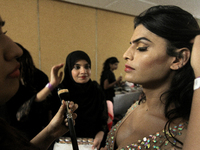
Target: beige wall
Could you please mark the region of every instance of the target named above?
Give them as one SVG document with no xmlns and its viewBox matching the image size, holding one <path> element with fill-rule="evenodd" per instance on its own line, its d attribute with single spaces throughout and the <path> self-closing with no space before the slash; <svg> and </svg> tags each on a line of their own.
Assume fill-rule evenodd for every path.
<svg viewBox="0 0 200 150">
<path fill-rule="evenodd" d="M 0 0 L 0 16 L 7 22 L 3 30 L 8 30 L 7 35 L 11 37 L 15 41 L 20 43 L 31 52 L 36 66 L 45 72 L 49 77 L 50 70 L 53 65 L 63 62 L 65 62 L 66 56 L 71 52 L 78 49 L 82 50 L 88 53 L 92 62 L 92 79 L 99 81 L 103 63 L 108 57 L 115 56 L 120 60 L 119 68 L 114 72 L 117 78 L 121 73 L 124 77 L 124 61 L 122 57 L 123 54 L 129 45 L 130 38 L 133 30 L 133 16 L 130 16 L 83 6 L 62 2 L 50 0 Z"/>
</svg>

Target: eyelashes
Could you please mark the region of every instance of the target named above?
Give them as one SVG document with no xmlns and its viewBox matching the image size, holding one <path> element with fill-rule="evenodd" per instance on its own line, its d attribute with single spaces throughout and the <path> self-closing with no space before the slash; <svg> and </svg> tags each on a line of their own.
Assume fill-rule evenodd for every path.
<svg viewBox="0 0 200 150">
<path fill-rule="evenodd" d="M 141 51 L 146 51 L 148 47 L 149 46 L 141 46 L 139 47 L 140 46 L 136 47 L 136 50 Z M 131 41 L 130 44 L 133 44 Z"/>
<path fill-rule="evenodd" d="M 136 49 L 140 51 L 146 51 L 148 47 L 137 47 Z"/>
<path fill-rule="evenodd" d="M 75 66 L 74 64 L 74 69 L 78 70 L 82 67 L 80 65 L 76 64 Z M 90 69 L 91 68 L 89 64 L 87 65 L 85 65 L 84 68 L 86 69 Z"/>
</svg>

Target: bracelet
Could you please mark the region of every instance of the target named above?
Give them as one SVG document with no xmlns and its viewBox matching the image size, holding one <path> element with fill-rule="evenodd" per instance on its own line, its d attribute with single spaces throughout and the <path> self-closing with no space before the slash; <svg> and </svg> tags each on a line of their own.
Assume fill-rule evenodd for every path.
<svg viewBox="0 0 200 150">
<path fill-rule="evenodd" d="M 49 82 L 45 87 L 49 88 L 50 91 L 53 91 L 54 88 Z"/>
<path fill-rule="evenodd" d="M 194 90 L 195 90 L 199 88 L 200 88 L 200 77 L 196 77 L 198 78 L 195 78 L 194 83 L 194 88 L 193 86 Z"/>
</svg>

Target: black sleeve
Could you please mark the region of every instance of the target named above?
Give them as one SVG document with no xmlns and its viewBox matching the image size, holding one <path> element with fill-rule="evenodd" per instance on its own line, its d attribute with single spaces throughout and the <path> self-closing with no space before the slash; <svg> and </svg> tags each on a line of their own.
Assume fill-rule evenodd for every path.
<svg viewBox="0 0 200 150">
<path fill-rule="evenodd" d="M 43 114 L 46 112 L 51 111 L 53 116 L 56 114 L 60 106 L 61 102 L 59 100 L 56 91 L 57 91 L 56 88 L 53 92 L 52 90 L 52 94 L 49 94 L 45 100 L 41 102 L 35 102 L 35 99 L 37 94 L 34 95 L 21 106 L 18 110 L 16 114 L 17 120 L 21 120 L 22 121 L 27 119 L 31 116 L 33 115 L 36 116 L 38 115 L 39 117 L 42 113 Z"/>
<path fill-rule="evenodd" d="M 102 131 L 106 132 L 107 131 L 107 127 L 108 113 L 106 99 L 104 93 L 102 89 L 99 85 L 97 85 L 98 87 L 99 92 L 99 96 L 101 100 L 101 107 L 102 105 L 101 109 L 102 107 L 101 113 L 102 111 L 100 119 L 101 121 L 101 127 L 100 131 Z"/>
</svg>

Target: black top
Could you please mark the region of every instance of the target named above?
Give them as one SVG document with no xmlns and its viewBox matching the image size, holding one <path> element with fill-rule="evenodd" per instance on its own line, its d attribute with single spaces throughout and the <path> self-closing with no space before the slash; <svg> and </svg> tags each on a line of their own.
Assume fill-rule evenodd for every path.
<svg viewBox="0 0 200 150">
<path fill-rule="evenodd" d="M 33 145 L 17 130 L 9 125 L 4 119 L 0 118 L 0 149 L 3 150 L 39 150 L 39 148 L 37 148 Z"/>
<path fill-rule="evenodd" d="M 71 70 L 73 69 L 75 63 L 79 60 L 85 60 L 90 64 L 91 64 L 90 59 L 87 54 L 81 51 L 76 51 L 69 54 L 66 60 L 64 71 L 65 76 L 61 84 L 51 92 L 53 93 L 47 97 L 47 101 L 46 102 L 47 104 L 51 104 L 49 109 L 53 110 L 54 115 L 55 114 L 60 106 L 61 102 L 58 96 L 58 89 L 68 89 L 69 91 L 69 98 L 66 100 L 72 101 L 77 104 L 78 104 L 78 109 L 74 112 L 77 114 L 77 118 L 75 120 L 75 128 L 76 136 L 79 137 L 86 137 L 95 138 L 95 135 L 100 131 L 107 132 L 107 122 L 108 116 L 106 100 L 103 92 L 101 88 L 97 82 L 95 81 L 91 81 L 91 79 L 86 83 L 83 84 L 77 83 L 73 80 L 73 78 L 71 74 Z M 63 136 L 70 136 L 69 132 Z"/>
<path fill-rule="evenodd" d="M 34 80 L 35 85 L 32 86 L 36 88 L 34 89 L 26 87 L 20 83 L 20 85 L 17 93 L 3 106 L 2 105 L 0 109 L 1 113 L 0 116 L 4 118 L 10 125 L 16 128 L 22 132 L 29 140 L 31 139 L 41 131 L 49 122 L 48 114 L 48 110 L 44 107 L 43 103 L 39 103 L 33 102 L 38 91 L 39 92 L 48 82 L 48 76 L 38 69 L 36 69 L 34 75 L 35 79 Z M 23 104 L 27 106 L 22 108 L 26 109 L 22 111 L 28 112 L 28 114 L 20 121 L 17 120 L 16 115 L 20 108 Z M 5 112 L 4 114 L 2 113 Z"/>
<path fill-rule="evenodd" d="M 89 137 L 94 138 L 96 134 L 100 131 L 102 131 L 106 132 L 107 126 L 107 122 L 108 116 L 106 100 L 103 92 L 101 88 L 97 82 L 95 81 L 91 81 L 91 79 L 86 83 L 83 84 L 77 83 L 73 80 L 73 78 L 71 74 L 71 70 L 72 70 L 76 62 L 80 60 L 86 60 L 91 67 L 91 62 L 89 57 L 85 52 L 81 51 L 74 51 L 67 56 L 66 61 L 64 72 L 65 74 L 64 81 L 63 79 L 62 83 L 58 86 L 62 88 L 67 88 L 69 91 L 70 97 L 70 101 L 73 101 L 79 105 L 78 109 L 74 112 L 77 113 L 77 117 L 75 121 L 76 122 L 75 126 L 76 136 L 79 137 Z M 66 134 L 69 136 L 69 133 Z"/>
<path fill-rule="evenodd" d="M 104 87 L 104 82 L 107 78 L 109 83 L 110 84 L 116 81 L 116 79 L 114 73 L 110 70 L 105 70 L 107 71 L 103 71 L 100 81 L 101 81 L 100 86 L 101 84 L 102 89 L 104 89 L 104 92 L 106 96 L 106 100 L 111 100 L 113 103 L 113 98 L 115 95 L 115 93 L 114 86 L 105 90 Z"/>
<path fill-rule="evenodd" d="M 75 127 L 75 129 L 77 137 L 85 137 L 94 138 L 96 134 L 100 131 L 101 131 L 105 132 L 107 128 L 107 122 L 108 116 L 107 107 L 104 95 L 102 90 L 96 81 L 90 81 L 91 83 L 88 91 L 84 93 L 79 93 L 74 91 L 70 92 L 70 100 L 71 100 L 78 104 L 78 109 L 74 112 L 78 115 L 75 121 L 76 122 Z M 69 132 L 67 135 L 69 136 Z"/>
<path fill-rule="evenodd" d="M 73 89 L 73 90 L 68 89 L 69 91 L 69 99 L 66 100 L 72 101 L 77 104 L 78 104 L 78 109 L 74 112 L 77 114 L 77 118 L 75 120 L 75 128 L 76 136 L 79 137 L 94 138 L 96 134 L 100 131 L 107 132 L 107 121 L 108 117 L 107 106 L 104 94 L 101 88 L 97 82 L 95 81 L 91 81 L 91 80 L 84 86 L 82 86 L 82 90 L 78 89 L 77 90 Z M 52 91 L 52 94 L 47 97 L 46 104 L 47 104 L 49 109 L 53 110 L 53 111 L 54 116 L 60 106 L 61 103 L 57 93 L 58 92 L 58 88 L 60 88 L 64 89 L 65 88 L 61 85 L 60 85 Z M 66 136 L 70 137 L 70 133 L 69 132 L 62 136 Z"/>
</svg>

